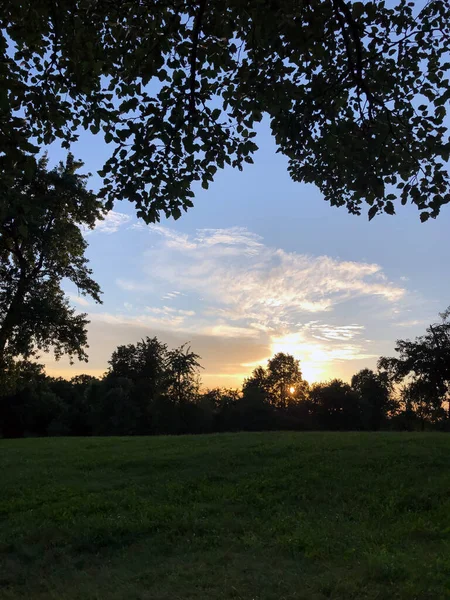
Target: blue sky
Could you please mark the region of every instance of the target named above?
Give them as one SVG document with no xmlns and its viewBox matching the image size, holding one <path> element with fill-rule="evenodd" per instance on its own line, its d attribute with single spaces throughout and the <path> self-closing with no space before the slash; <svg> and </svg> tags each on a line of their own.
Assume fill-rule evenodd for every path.
<svg viewBox="0 0 450 600">
<path fill-rule="evenodd" d="M 194 350 L 202 356 L 204 385 L 238 386 L 257 364 L 262 364 L 276 351 L 288 351 L 300 359 L 305 377 L 311 381 L 340 377 L 346 379 L 365 366 L 374 367 L 379 354 L 392 354 L 396 338 L 417 336 L 450 302 L 450 280 L 446 275 L 450 257 L 450 210 L 445 206 L 440 217 L 422 224 L 414 207 L 399 207 L 397 216 L 382 215 L 369 223 L 365 214 L 358 217 L 329 206 L 315 187 L 292 182 L 287 174 L 286 159 L 278 154 L 266 123 L 262 123 L 256 140 L 260 148 L 253 164 L 241 172 L 229 169 L 219 172 L 209 190 L 196 189 L 195 207 L 176 221 L 162 220 L 158 226 L 146 226 L 135 218 L 132 203 L 118 202 L 109 217 L 87 236 L 89 243 L 88 255 L 96 278 L 103 290 L 103 306 L 88 304 L 68 287 L 73 302 L 90 316 L 89 337 L 89 363 L 70 366 L 65 359 L 57 363 L 49 356 L 44 357 L 48 372 L 68 376 L 83 372 L 99 375 L 105 371 L 110 354 L 118 344 L 135 342 L 145 335 L 156 335 L 171 347 L 189 340 Z M 85 162 L 85 170 L 95 173 L 112 150 L 101 138 L 85 133 L 71 151 Z M 52 162 L 65 156 L 54 147 L 49 154 Z M 90 188 L 99 189 L 98 176 L 91 177 Z"/>
</svg>

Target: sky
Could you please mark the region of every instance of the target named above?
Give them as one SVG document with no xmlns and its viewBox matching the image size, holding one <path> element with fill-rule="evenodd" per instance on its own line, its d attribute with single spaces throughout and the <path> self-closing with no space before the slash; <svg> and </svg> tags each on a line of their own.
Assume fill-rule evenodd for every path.
<svg viewBox="0 0 450 600">
<path fill-rule="evenodd" d="M 203 386 L 238 387 L 254 368 L 278 351 L 289 352 L 299 359 L 304 378 L 311 382 L 339 377 L 347 381 L 361 368 L 375 368 L 379 355 L 393 355 L 396 339 L 418 336 L 450 303 L 450 280 L 447 268 L 450 262 L 450 208 L 444 207 L 438 219 L 421 224 L 417 208 L 397 206 L 397 216 L 380 215 L 369 223 L 366 215 L 348 215 L 345 208 L 329 207 L 316 187 L 292 182 L 287 172 L 287 160 L 277 152 L 266 121 L 259 126 L 255 162 L 241 172 L 228 168 L 219 172 L 207 191 L 198 186 L 194 206 L 177 221 L 162 219 L 160 224 L 147 226 L 135 217 L 134 205 L 126 201 L 118 202 L 106 219 L 86 235 L 90 265 L 104 293 L 102 306 L 78 295 L 75 288 L 65 287 L 74 306 L 89 315 L 89 362 L 70 365 L 66 358 L 56 362 L 50 354 L 40 358 L 49 374 L 70 377 L 80 373 L 102 375 L 113 350 L 120 344 L 135 343 L 145 336 L 156 336 L 171 348 L 186 342 L 201 356 Z M 85 162 L 85 170 L 96 173 L 112 150 L 100 137 L 85 133 L 71 151 Z M 65 156 L 55 146 L 49 154 L 52 163 Z M 88 183 L 95 192 L 101 181 L 95 174 Z"/>
</svg>

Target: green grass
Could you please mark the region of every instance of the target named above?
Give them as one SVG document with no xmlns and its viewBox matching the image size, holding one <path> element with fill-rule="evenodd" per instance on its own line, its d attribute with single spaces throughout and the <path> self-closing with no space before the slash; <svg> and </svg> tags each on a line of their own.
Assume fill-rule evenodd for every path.
<svg viewBox="0 0 450 600">
<path fill-rule="evenodd" d="M 267 433 L 151 438 L 105 438 L 0 440 L 0 599 L 76 599 L 219 600 L 228 599 L 263 600 L 433 599 L 450 598 L 450 434 Z"/>
</svg>

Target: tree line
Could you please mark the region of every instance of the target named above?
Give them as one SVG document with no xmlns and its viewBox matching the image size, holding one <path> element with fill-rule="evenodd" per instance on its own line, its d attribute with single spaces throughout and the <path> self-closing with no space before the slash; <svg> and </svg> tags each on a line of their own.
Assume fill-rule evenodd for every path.
<svg viewBox="0 0 450 600">
<path fill-rule="evenodd" d="M 148 337 L 134 344 L 119 346 L 112 354 L 107 372 L 102 378 L 80 375 L 68 380 L 46 376 L 42 365 L 26 360 L 16 360 L 3 376 L 0 409 L 0 433 L 6 437 L 68 435 L 80 436 L 99 435 L 133 435 L 188 434 L 235 431 L 290 430 L 401 430 L 450 429 L 450 415 L 446 404 L 449 400 L 450 384 L 450 311 L 446 310 L 439 323 L 430 326 L 424 335 L 412 340 L 397 340 L 397 357 L 380 357 L 377 371 L 364 369 L 355 374 L 349 384 L 339 379 L 310 385 L 302 376 L 300 361 L 288 354 L 279 353 L 268 360 L 266 367 L 258 366 L 244 382 L 241 389 L 202 389 L 200 357 L 186 344 L 172 350 L 155 337 Z"/>
</svg>

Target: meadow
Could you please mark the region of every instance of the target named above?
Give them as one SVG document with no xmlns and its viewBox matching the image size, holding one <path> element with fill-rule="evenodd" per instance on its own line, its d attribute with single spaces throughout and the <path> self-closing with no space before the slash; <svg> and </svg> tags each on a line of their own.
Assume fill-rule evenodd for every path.
<svg viewBox="0 0 450 600">
<path fill-rule="evenodd" d="M 0 440 L 0 599 L 128 600 L 332 600 L 433 599 L 450 598 L 450 435 L 434 433 L 245 433 L 171 437 L 55 438 Z"/>
</svg>

